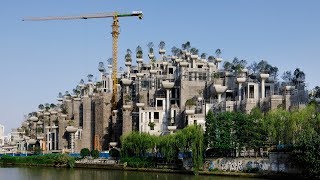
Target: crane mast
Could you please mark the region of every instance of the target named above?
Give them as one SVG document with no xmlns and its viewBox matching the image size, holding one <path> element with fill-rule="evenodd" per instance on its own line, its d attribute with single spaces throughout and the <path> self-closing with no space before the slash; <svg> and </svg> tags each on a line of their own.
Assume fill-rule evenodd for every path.
<svg viewBox="0 0 320 180">
<path fill-rule="evenodd" d="M 119 31 L 119 22 L 117 14 L 115 14 L 113 18 L 112 31 L 113 42 L 112 47 L 113 65 L 112 76 L 113 86 L 112 101 L 112 105 L 113 109 L 116 109 L 117 107 L 117 86 L 118 82 L 117 77 L 117 68 L 118 50 L 118 40 L 120 32 Z"/>
</svg>

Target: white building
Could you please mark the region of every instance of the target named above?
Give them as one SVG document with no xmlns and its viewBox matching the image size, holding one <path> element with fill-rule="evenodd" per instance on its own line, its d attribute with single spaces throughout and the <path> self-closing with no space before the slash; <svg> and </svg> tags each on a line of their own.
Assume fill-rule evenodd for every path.
<svg viewBox="0 0 320 180">
<path fill-rule="evenodd" d="M 0 124 L 0 146 L 3 146 L 4 144 L 4 126 Z"/>
</svg>

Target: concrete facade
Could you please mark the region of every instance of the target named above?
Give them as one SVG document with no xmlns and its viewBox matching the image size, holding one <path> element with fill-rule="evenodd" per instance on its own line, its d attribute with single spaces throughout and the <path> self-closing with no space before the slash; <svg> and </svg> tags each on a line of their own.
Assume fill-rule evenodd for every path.
<svg viewBox="0 0 320 180">
<path fill-rule="evenodd" d="M 62 97 L 57 98 L 58 102 L 56 107 L 46 107 L 40 110 L 34 115 L 28 116 L 19 131 L 20 142 L 27 142 L 23 145 L 26 149 L 29 145 L 39 145 L 30 140 L 35 139 L 37 143 L 46 145 L 41 149 L 50 152 L 79 152 L 83 148 L 102 150 L 108 150 L 111 144 L 119 143 L 121 135 L 134 131 L 144 132 L 156 135 L 162 135 L 173 133 L 177 130 L 193 124 L 201 125 L 205 131 L 205 114 L 210 110 L 215 112 L 238 111 L 249 113 L 254 107 L 258 107 L 263 111 L 283 107 L 287 110 L 304 107 L 308 101 L 307 92 L 304 88 L 304 83 L 292 85 L 285 84 L 281 85 L 267 73 L 252 74 L 245 68 L 238 71 L 230 71 L 219 69 L 222 58 L 210 59 L 201 58 L 185 50 L 178 56 L 166 56 L 163 50 L 159 59 L 154 59 L 154 54 L 149 54 L 149 63 L 144 63 L 144 59 L 138 58 L 136 67 L 132 65 L 132 58 L 126 58 L 125 63 L 127 69 L 118 75 L 117 109 L 112 109 L 112 82 L 111 75 L 101 69 L 101 79 L 95 83 L 90 80 L 86 83 L 82 82 L 77 86 L 77 90 L 71 95 L 67 93 Z M 112 67 L 108 65 L 110 73 Z"/>
</svg>

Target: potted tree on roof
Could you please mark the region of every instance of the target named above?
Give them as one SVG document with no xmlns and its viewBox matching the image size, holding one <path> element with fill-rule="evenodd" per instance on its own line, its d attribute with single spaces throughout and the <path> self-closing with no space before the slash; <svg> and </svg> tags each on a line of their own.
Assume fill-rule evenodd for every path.
<svg viewBox="0 0 320 180">
<path fill-rule="evenodd" d="M 149 42 L 147 45 L 149 49 L 149 53 L 148 56 L 151 61 L 154 57 L 154 48 L 153 50 L 154 45 L 153 42 Z"/>
<path fill-rule="evenodd" d="M 137 64 L 138 63 L 142 63 L 143 61 L 143 52 L 141 47 L 139 46 L 137 46 L 136 51 Z"/>
<path fill-rule="evenodd" d="M 165 42 L 163 41 L 162 40 L 159 44 L 159 53 L 161 56 L 162 57 L 163 57 L 166 51 L 165 48 Z"/>
<path fill-rule="evenodd" d="M 180 49 L 174 46 L 173 46 L 171 50 L 172 54 L 172 57 L 171 55 L 172 60 L 175 60 L 177 57 L 180 50 Z"/>
<path fill-rule="evenodd" d="M 63 95 L 60 91 L 57 98 L 57 99 L 60 103 L 63 99 Z"/>
<path fill-rule="evenodd" d="M 199 50 L 193 47 L 193 48 L 190 49 L 191 57 L 193 59 L 197 59 L 198 57 Z"/>
<path fill-rule="evenodd" d="M 126 62 L 132 62 L 132 54 L 131 56 L 132 52 L 129 48 L 128 50 L 127 48 L 125 58 Z"/>
<path fill-rule="evenodd" d="M 215 59 L 214 56 L 209 56 L 208 58 L 208 62 L 214 62 Z"/>
<path fill-rule="evenodd" d="M 215 52 L 216 56 L 215 61 L 216 59 L 216 63 L 220 63 L 222 60 L 223 59 L 219 56 L 221 55 L 221 50 L 219 49 L 218 48 Z"/>
<path fill-rule="evenodd" d="M 109 73 L 110 72 L 111 72 L 113 60 L 113 58 L 108 58 L 107 62 L 108 62 Z"/>
<path fill-rule="evenodd" d="M 93 81 L 93 75 L 92 74 L 88 74 L 87 76 L 89 84 L 90 83 L 94 82 Z"/>
<path fill-rule="evenodd" d="M 185 112 L 186 112 L 187 115 L 190 115 L 195 113 L 195 109 L 196 101 L 192 98 L 191 98 L 187 100 L 185 104 L 186 108 Z"/>
<path fill-rule="evenodd" d="M 82 78 L 79 83 L 80 88 L 81 87 L 84 87 L 84 80 Z"/>
<path fill-rule="evenodd" d="M 200 56 L 202 61 L 206 61 L 206 58 L 207 54 L 206 53 L 202 53 L 201 56 Z"/>
<path fill-rule="evenodd" d="M 191 45 L 189 41 L 185 42 L 187 43 L 182 44 L 182 49 L 184 53 L 188 56 L 190 55 L 190 52 L 189 51 L 191 47 Z"/>
<path fill-rule="evenodd" d="M 99 72 L 104 73 L 105 71 L 104 63 L 103 62 L 99 62 L 98 68 Z"/>
<path fill-rule="evenodd" d="M 40 113 L 41 112 L 44 110 L 44 105 L 43 104 L 39 104 L 38 108 Z"/>
</svg>

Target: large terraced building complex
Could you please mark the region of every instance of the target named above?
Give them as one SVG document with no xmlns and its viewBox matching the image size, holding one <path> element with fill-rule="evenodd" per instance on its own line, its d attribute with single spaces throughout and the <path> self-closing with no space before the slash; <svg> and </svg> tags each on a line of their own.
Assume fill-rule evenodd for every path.
<svg viewBox="0 0 320 180">
<path fill-rule="evenodd" d="M 14 140 L 18 151 L 24 150 L 31 145 L 35 145 L 47 152 L 78 152 L 83 148 L 103 150 L 108 150 L 110 146 L 115 146 L 119 143 L 121 135 L 134 131 L 144 132 L 156 135 L 166 135 L 192 124 L 201 125 L 205 131 L 205 115 L 210 110 L 215 112 L 234 111 L 240 111 L 248 113 L 255 107 L 259 107 L 263 112 L 280 107 L 288 109 L 304 107 L 308 101 L 307 91 L 303 80 L 298 80 L 294 83 L 278 83 L 275 74 L 267 67 L 263 67 L 256 71 L 249 70 L 236 61 L 233 68 L 222 68 L 222 59 L 218 53 L 216 57 L 211 56 L 206 59 L 205 55 L 198 56 L 198 52 L 187 47 L 183 50 L 173 49 L 172 55 L 167 55 L 163 45 L 159 50 L 160 57 L 156 58 L 151 45 L 147 62 L 142 57 L 142 49 L 137 48 L 136 61 L 134 66 L 130 50 L 126 55 L 125 62 L 126 69 L 118 75 L 119 81 L 117 99 L 117 108 L 112 110 L 112 81 L 111 76 L 100 63 L 99 69 L 101 76 L 99 81 L 93 82 L 90 75 L 88 82 L 81 81 L 72 94 L 67 93 L 59 96 L 57 105 L 49 105 L 39 106 L 39 110 L 31 114 L 17 131 L 21 135 Z M 113 65 L 109 64 L 107 68 L 111 70 Z"/>
</svg>

